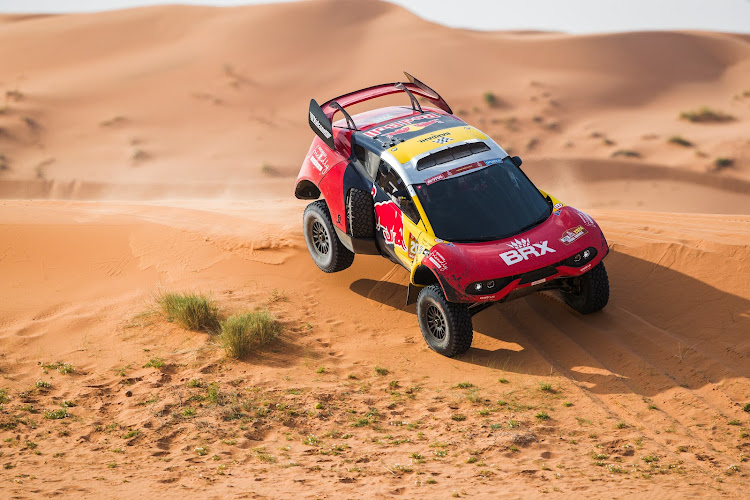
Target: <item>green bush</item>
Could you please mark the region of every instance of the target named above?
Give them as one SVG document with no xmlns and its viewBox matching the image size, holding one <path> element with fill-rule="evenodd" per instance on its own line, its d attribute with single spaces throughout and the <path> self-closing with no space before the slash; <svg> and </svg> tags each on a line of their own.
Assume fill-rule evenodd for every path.
<svg viewBox="0 0 750 500">
<path fill-rule="evenodd" d="M 59 408 L 61 409 L 51 410 L 45 411 L 44 418 L 54 420 L 66 418 L 70 415 L 65 408 Z"/>
<path fill-rule="evenodd" d="M 611 154 L 612 159 L 613 158 L 619 157 L 634 158 L 640 158 L 641 156 L 642 155 L 638 152 L 633 150 L 617 150 Z"/>
<path fill-rule="evenodd" d="M 668 142 L 672 144 L 674 144 L 685 147 L 692 147 L 693 143 L 686 139 L 678 135 L 674 135 L 674 136 L 669 137 Z"/>
<path fill-rule="evenodd" d="M 488 91 L 484 93 L 483 98 L 487 105 L 491 107 L 493 107 L 497 106 L 498 102 L 498 100 L 494 93 L 490 92 L 492 91 Z"/>
<path fill-rule="evenodd" d="M 215 331 L 219 327 L 218 308 L 211 299 L 202 294 L 186 293 L 163 292 L 157 297 L 157 301 L 162 310 L 170 321 L 175 321 L 186 329 L 197 331 Z"/>
<path fill-rule="evenodd" d="M 721 158 L 716 158 L 714 163 L 716 171 L 717 170 L 732 167 L 734 164 L 734 160 L 730 158 L 719 157 Z"/>
<path fill-rule="evenodd" d="M 713 122 L 725 122 L 734 120 L 733 116 L 720 111 L 714 110 L 705 106 L 696 110 L 680 112 L 680 118 L 692 122 L 702 123 Z"/>
<path fill-rule="evenodd" d="M 271 313 L 267 311 L 259 311 L 236 315 L 232 315 L 220 323 L 221 332 L 220 340 L 228 357 L 235 358 L 240 358 L 256 347 L 268 343 L 277 337 L 281 331 L 281 326 Z"/>
</svg>

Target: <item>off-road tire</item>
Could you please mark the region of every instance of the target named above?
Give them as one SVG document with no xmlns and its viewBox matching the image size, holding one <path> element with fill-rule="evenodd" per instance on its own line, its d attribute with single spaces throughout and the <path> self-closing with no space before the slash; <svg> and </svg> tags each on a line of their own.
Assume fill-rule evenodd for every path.
<svg viewBox="0 0 750 500">
<path fill-rule="evenodd" d="M 429 347 L 438 353 L 448 357 L 454 357 L 464 353 L 470 348 L 473 338 L 473 329 L 471 315 L 466 304 L 451 303 L 447 301 L 441 287 L 437 284 L 432 284 L 422 289 L 417 299 L 417 313 L 419 325 L 423 336 Z"/>
<path fill-rule="evenodd" d="M 347 220 L 350 233 L 353 238 L 365 238 L 370 239 L 374 238 L 375 232 L 374 203 L 372 195 L 360 189 L 353 188 L 349 190 L 347 198 Z"/>
<path fill-rule="evenodd" d="M 608 277 L 603 262 L 601 262 L 588 272 L 579 277 L 574 279 L 575 291 L 562 291 L 562 298 L 569 306 L 582 314 L 590 314 L 601 310 L 607 305 L 610 291 Z"/>
<path fill-rule="evenodd" d="M 325 200 L 319 200 L 307 205 L 303 215 L 303 230 L 306 243 L 312 259 L 321 270 L 327 273 L 339 272 L 353 265 L 354 253 L 347 249 L 341 242 L 336 233 Z"/>
</svg>

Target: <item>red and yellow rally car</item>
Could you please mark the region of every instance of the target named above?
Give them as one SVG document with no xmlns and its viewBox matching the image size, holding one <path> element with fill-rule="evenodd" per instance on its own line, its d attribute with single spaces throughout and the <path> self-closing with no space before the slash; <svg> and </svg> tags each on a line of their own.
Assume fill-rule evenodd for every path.
<svg viewBox="0 0 750 500">
<path fill-rule="evenodd" d="M 381 255 L 406 268 L 410 275 L 406 304 L 416 302 L 419 326 L 430 348 L 451 358 L 468 350 L 473 338 L 472 316 L 494 303 L 512 300 L 541 290 L 558 290 L 567 304 L 584 315 L 602 309 L 609 300 L 609 281 L 602 260 L 610 250 L 602 231 L 591 217 L 534 186 L 521 169 L 521 158 L 511 157 L 488 136 L 455 116 L 447 103 L 435 91 L 406 72 L 409 81 L 377 85 L 338 97 L 319 105 L 313 98 L 309 110 L 309 124 L 316 134 L 296 181 L 295 197 L 316 200 L 305 209 L 302 228 L 311 257 L 320 269 L 330 274 L 350 267 L 356 253 Z M 395 93 L 405 93 L 412 105 L 381 108 L 351 116 L 344 108 L 367 100 Z M 434 108 L 421 107 L 418 96 L 433 104 Z M 332 124 L 337 111 L 344 117 Z"/>
</svg>

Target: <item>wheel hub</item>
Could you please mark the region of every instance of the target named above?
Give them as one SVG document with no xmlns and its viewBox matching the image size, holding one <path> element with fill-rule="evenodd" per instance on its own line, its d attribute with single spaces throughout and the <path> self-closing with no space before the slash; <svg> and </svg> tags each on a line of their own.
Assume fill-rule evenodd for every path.
<svg viewBox="0 0 750 500">
<path fill-rule="evenodd" d="M 312 223 L 312 241 L 315 248 L 317 252 L 324 255 L 329 253 L 330 246 L 330 242 L 328 234 L 324 226 L 317 220 Z"/>
<path fill-rule="evenodd" d="M 444 340 L 446 333 L 446 321 L 442 312 L 434 304 L 427 307 L 426 321 L 428 330 L 431 336 L 438 340 Z"/>
</svg>

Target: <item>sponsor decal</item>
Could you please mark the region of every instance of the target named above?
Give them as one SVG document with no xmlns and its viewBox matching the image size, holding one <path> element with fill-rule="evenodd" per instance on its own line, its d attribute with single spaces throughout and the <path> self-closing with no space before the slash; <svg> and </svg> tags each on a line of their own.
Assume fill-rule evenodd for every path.
<svg viewBox="0 0 750 500">
<path fill-rule="evenodd" d="M 595 223 L 593 219 L 587 214 L 581 211 L 578 211 L 578 214 L 582 221 L 585 225 L 591 227 L 595 226 Z"/>
<path fill-rule="evenodd" d="M 386 244 L 400 247 L 406 251 L 407 249 L 403 237 L 403 224 L 402 213 L 399 207 L 391 200 L 376 202 L 374 204 L 376 220 L 376 231 L 380 231 Z M 375 199 L 377 191 L 374 183 L 371 190 L 371 194 Z"/>
<path fill-rule="evenodd" d="M 440 144 L 445 144 L 449 142 L 453 141 L 453 139 L 449 137 L 438 137 L 440 138 L 433 139 L 432 142 Z"/>
<path fill-rule="evenodd" d="M 413 234 L 409 234 L 408 252 L 408 256 L 410 260 L 414 259 L 417 253 L 421 253 L 420 250 L 421 245 L 419 245 Z"/>
<path fill-rule="evenodd" d="M 453 140 L 450 136 L 449 138 L 450 132 L 445 132 L 438 134 L 433 134 L 423 139 L 421 139 L 417 142 L 423 143 L 429 141 L 435 142 L 439 143 L 444 140 L 444 142 L 449 142 Z"/>
<path fill-rule="evenodd" d="M 326 139 L 330 138 L 331 137 L 331 133 L 326 130 L 325 128 L 314 115 L 312 111 L 310 113 L 309 111 L 310 120 L 323 135 Z"/>
<path fill-rule="evenodd" d="M 537 243 L 530 244 L 529 238 L 515 239 L 507 245 L 514 249 L 498 254 L 508 266 L 527 260 L 531 257 L 539 257 L 549 253 L 554 253 L 557 251 L 548 246 L 548 241 L 544 241 Z"/>
<path fill-rule="evenodd" d="M 426 179 L 425 184 L 430 185 L 435 182 L 442 180 L 443 180 L 447 177 L 442 173 L 435 176 Z"/>
<path fill-rule="evenodd" d="M 500 163 L 502 163 L 502 159 L 498 159 L 493 159 L 487 160 L 485 161 L 485 165 L 488 166 Z"/>
<path fill-rule="evenodd" d="M 583 273 L 589 270 L 592 266 L 592 264 L 590 263 L 585 266 L 584 266 L 580 269 L 580 273 Z"/>
<path fill-rule="evenodd" d="M 415 132 L 436 123 L 443 123 L 439 120 L 440 115 L 433 113 L 424 113 L 424 114 L 400 120 L 380 126 L 364 132 L 367 137 L 375 137 L 384 133 L 389 137 L 400 134 L 411 132 Z"/>
<path fill-rule="evenodd" d="M 554 211 L 560 210 L 564 205 L 561 203 L 556 203 L 553 208 Z"/>
<path fill-rule="evenodd" d="M 321 146 L 317 146 L 312 152 L 310 156 L 310 160 L 313 165 L 321 174 L 326 174 L 330 167 L 328 160 L 328 156 Z"/>
<path fill-rule="evenodd" d="M 448 267 L 445 259 L 438 251 L 434 250 L 430 252 L 429 259 L 435 266 L 438 270 L 443 271 L 447 270 Z"/>
<path fill-rule="evenodd" d="M 403 225 L 402 212 L 394 202 L 389 200 L 389 201 L 375 203 L 376 227 L 376 231 L 381 232 L 384 240 L 387 245 L 398 246 L 407 251 L 403 236 Z"/>
<path fill-rule="evenodd" d="M 568 245 L 587 233 L 583 226 L 578 226 L 574 228 L 567 229 L 559 240 L 560 241 L 565 244 Z"/>
<path fill-rule="evenodd" d="M 470 170 L 487 166 L 485 161 L 480 161 L 466 165 L 449 170 L 436 175 L 425 180 L 425 184 L 429 185 L 433 183 Z"/>
<path fill-rule="evenodd" d="M 542 278 L 542 279 L 531 282 L 531 286 L 534 286 L 546 282 L 546 278 Z"/>
<path fill-rule="evenodd" d="M 495 296 L 493 295 L 489 295 L 485 296 L 479 296 L 478 298 L 479 300 L 488 301 L 494 299 Z"/>
</svg>

